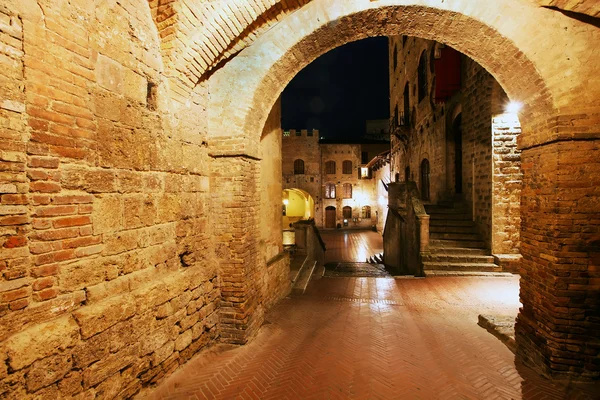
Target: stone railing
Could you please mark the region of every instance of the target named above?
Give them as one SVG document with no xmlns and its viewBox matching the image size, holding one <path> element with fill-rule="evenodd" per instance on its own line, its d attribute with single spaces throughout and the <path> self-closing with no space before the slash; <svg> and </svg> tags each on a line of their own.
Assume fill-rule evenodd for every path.
<svg viewBox="0 0 600 400">
<path fill-rule="evenodd" d="M 317 261 L 317 265 L 320 266 L 324 264 L 324 253 L 326 249 L 325 244 L 318 230 L 315 225 L 314 220 L 304 220 L 294 223 L 295 233 L 295 242 L 297 254 L 306 254 L 308 261 Z"/>
<path fill-rule="evenodd" d="M 415 182 L 400 182 L 396 183 L 390 183 L 388 195 L 389 203 L 389 211 L 384 230 L 384 264 L 398 274 L 405 275 L 424 276 L 423 269 L 423 257 L 428 253 L 429 241 L 429 215 L 426 213 Z"/>
</svg>

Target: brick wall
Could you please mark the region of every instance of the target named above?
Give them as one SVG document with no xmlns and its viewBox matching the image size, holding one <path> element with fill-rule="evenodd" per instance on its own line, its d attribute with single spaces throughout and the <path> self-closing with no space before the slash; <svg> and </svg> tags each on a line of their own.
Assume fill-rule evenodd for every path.
<svg viewBox="0 0 600 400">
<path fill-rule="evenodd" d="M 207 219 L 209 184 L 205 133 L 199 132 L 204 116 L 205 88 L 200 84 L 192 96 L 189 112 L 174 119 L 164 118 L 165 100 L 158 40 L 148 10 L 131 0 L 96 10 L 92 4 L 75 1 L 68 6 L 58 1 L 33 7 L 26 1 L 0 11 L 1 73 L 0 117 L 2 121 L 0 202 L 2 211 L 0 305 L 0 396 L 11 398 L 43 397 L 52 398 L 68 395 L 126 397 L 138 391 L 142 385 L 157 381 L 202 348 L 218 339 L 219 284 Z"/>
<path fill-rule="evenodd" d="M 521 271 L 520 294 L 523 306 L 517 320 L 516 329 L 518 349 L 517 354 L 535 364 L 551 375 L 569 375 L 584 379 L 598 379 L 599 373 L 598 358 L 599 354 L 598 341 L 599 323 L 600 263 L 599 200 L 597 190 L 600 184 L 600 143 L 596 140 L 583 141 L 565 141 L 522 150 L 524 181 L 522 195 L 522 223 L 521 248 L 523 256 Z"/>
</svg>

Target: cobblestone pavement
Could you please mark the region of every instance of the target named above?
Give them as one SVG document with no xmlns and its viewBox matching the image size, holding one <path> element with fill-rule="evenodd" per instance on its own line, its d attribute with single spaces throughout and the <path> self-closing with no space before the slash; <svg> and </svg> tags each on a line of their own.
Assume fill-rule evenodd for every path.
<svg viewBox="0 0 600 400">
<path fill-rule="evenodd" d="M 499 278 L 479 277 L 438 277 L 423 279 L 360 278 L 324 278 L 311 282 L 305 296 L 285 299 L 267 315 L 267 322 L 253 341 L 243 347 L 213 349 L 194 358 L 154 390 L 145 392 L 139 398 L 158 399 L 566 399 L 598 398 L 597 387 L 563 389 L 514 361 L 514 356 L 499 340 L 477 325 L 477 314 L 516 315 L 518 308 L 518 277 Z"/>
</svg>

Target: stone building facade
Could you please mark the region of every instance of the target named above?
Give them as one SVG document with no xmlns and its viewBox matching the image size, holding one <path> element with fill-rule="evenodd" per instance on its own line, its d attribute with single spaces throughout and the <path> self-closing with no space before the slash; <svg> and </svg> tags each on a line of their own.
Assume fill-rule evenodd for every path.
<svg viewBox="0 0 600 400">
<path fill-rule="evenodd" d="M 369 162 L 379 154 L 389 149 L 389 142 L 374 140 L 364 140 L 354 143 L 346 143 L 320 139 L 318 130 L 290 130 L 284 132 L 282 148 L 283 172 L 283 189 L 300 189 L 308 193 L 314 200 L 315 208 L 314 212 L 316 226 L 323 229 L 346 228 L 369 228 L 378 225 L 377 194 L 377 185 L 381 183 L 374 179 L 372 171 L 368 166 Z"/>
<path fill-rule="evenodd" d="M 600 39 L 599 28 L 585 21 L 600 14 L 598 1 L 502 0 L 348 2 L 329 0 L 209 2 L 178 1 L 3 0 L 0 11 L 0 397 L 11 399 L 48 398 L 127 398 L 166 376 L 204 347 L 217 343 L 245 344 L 255 336 L 269 307 L 290 290 L 284 278 L 288 260 L 281 251 L 281 198 L 262 200 L 262 193 L 281 193 L 275 153 L 281 133 L 277 127 L 278 97 L 294 75 L 322 53 L 348 42 L 370 36 L 414 36 L 449 44 L 478 63 L 462 71 L 486 82 L 492 75 L 510 98 L 523 102 L 517 146 L 521 153 L 520 239 L 522 307 L 516 325 L 517 357 L 538 366 L 545 374 L 576 379 L 598 379 L 599 277 L 600 89 L 597 52 L 591 51 Z M 483 181 L 495 181 L 491 171 L 520 174 L 503 163 L 511 153 L 478 154 L 473 146 L 471 166 L 471 204 L 481 222 L 510 215 L 486 211 L 498 192 Z M 513 140 L 518 131 L 507 118 L 483 118 L 482 122 L 503 133 L 491 142 Z M 463 119 L 467 109 L 489 108 L 489 116 L 496 116 L 494 101 L 481 105 L 467 99 L 462 104 Z M 476 165 L 487 158 L 499 161 L 484 174 Z M 474 86 L 495 96 L 499 87 L 492 83 Z M 413 172 L 423 153 L 410 161 Z M 515 203 L 508 199 L 496 203 L 506 207 Z M 464 120 L 464 125 L 479 126 L 480 122 Z M 493 244 L 494 231 L 486 235 Z"/>
<path fill-rule="evenodd" d="M 438 42 L 406 36 L 394 36 L 389 40 L 390 70 L 390 105 L 392 132 L 391 173 L 395 181 L 411 180 L 417 182 L 424 204 L 433 204 L 448 200 L 466 203 L 488 248 L 502 259 L 511 259 L 520 252 L 520 222 L 519 203 L 522 181 L 520 152 L 517 148 L 517 137 L 521 131 L 518 115 L 504 111 L 509 103 L 508 97 L 494 78 L 473 60 Z"/>
</svg>

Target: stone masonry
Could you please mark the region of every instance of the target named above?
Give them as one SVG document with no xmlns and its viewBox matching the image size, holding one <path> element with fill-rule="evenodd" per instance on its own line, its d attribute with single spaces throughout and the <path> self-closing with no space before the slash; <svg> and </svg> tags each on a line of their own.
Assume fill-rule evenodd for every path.
<svg viewBox="0 0 600 400">
<path fill-rule="evenodd" d="M 276 102 L 284 87 L 300 69 L 330 49 L 371 35 L 414 36 L 450 45 L 473 59 L 472 73 L 489 82 L 489 93 L 496 99 L 493 78 L 508 96 L 524 103 L 517 145 L 521 152 L 522 177 L 520 246 L 523 257 L 521 295 L 523 307 L 516 326 L 517 354 L 551 375 L 596 379 L 599 375 L 598 314 L 599 266 L 598 207 L 600 90 L 593 47 L 600 39 L 598 28 L 570 15 L 540 6 L 539 1 L 518 0 L 438 2 L 312 0 L 287 2 L 273 0 L 225 2 L 165 1 L 3 0 L 0 5 L 0 364 L 0 397 L 11 399 L 48 398 L 130 398 L 143 387 L 158 382 L 199 351 L 217 342 L 247 343 L 263 323 L 266 310 L 288 292 L 287 264 L 275 226 L 262 220 L 273 218 L 280 198 L 262 203 L 260 189 L 276 192 L 279 184 L 269 185 L 280 155 L 270 150 L 279 146 Z M 542 4 L 597 15 L 594 1 L 581 1 L 575 6 L 558 1 Z M 477 195 L 493 205 L 493 185 Z M 485 135 L 492 148 L 492 119 L 486 117 Z M 488 181 L 494 181 L 491 160 L 504 161 L 489 154 Z M 497 214 L 480 214 L 493 224 Z"/>
</svg>

